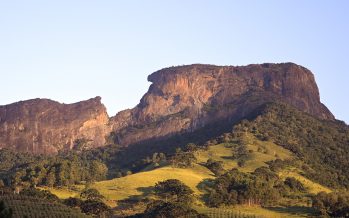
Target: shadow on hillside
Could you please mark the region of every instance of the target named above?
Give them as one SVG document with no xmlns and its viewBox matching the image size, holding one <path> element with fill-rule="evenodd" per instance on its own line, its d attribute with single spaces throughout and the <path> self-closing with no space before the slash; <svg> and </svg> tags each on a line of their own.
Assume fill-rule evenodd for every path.
<svg viewBox="0 0 349 218">
<path fill-rule="evenodd" d="M 200 163 L 196 163 L 199 165 L 208 169 L 206 165 L 207 164 L 202 162 Z M 215 174 L 210 170 L 209 169 L 210 173 L 209 175 L 215 177 Z"/>
<path fill-rule="evenodd" d="M 302 215 L 313 216 L 316 212 L 317 211 L 310 207 L 294 206 L 292 207 L 266 207 L 266 209 L 280 213 L 290 214 L 295 215 Z"/>
<path fill-rule="evenodd" d="M 201 198 L 202 201 L 206 203 L 208 198 L 208 189 L 209 191 L 212 187 L 214 183 L 214 179 L 210 179 L 208 178 L 203 180 L 195 187 L 199 190 L 204 193 Z"/>
<path fill-rule="evenodd" d="M 221 156 L 222 159 L 229 160 L 235 160 L 237 159 L 231 156 Z"/>
<path fill-rule="evenodd" d="M 148 196 L 152 194 L 154 189 L 153 185 L 148 187 L 140 187 L 136 189 L 138 191 L 142 193 L 138 195 L 131 195 L 127 198 L 122 200 L 119 200 L 116 207 L 115 206 L 114 210 L 119 211 L 136 211 L 140 209 L 143 210 L 150 201 L 150 200 L 146 198 Z"/>
</svg>

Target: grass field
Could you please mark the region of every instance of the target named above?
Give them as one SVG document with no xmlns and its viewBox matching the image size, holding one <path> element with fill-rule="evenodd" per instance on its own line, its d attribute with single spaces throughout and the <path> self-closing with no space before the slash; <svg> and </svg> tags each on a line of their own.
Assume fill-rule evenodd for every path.
<svg viewBox="0 0 349 218">
<path fill-rule="evenodd" d="M 146 196 L 151 197 L 154 185 L 158 182 L 170 179 L 176 179 L 180 180 L 187 185 L 199 196 L 203 194 L 197 187 L 204 179 L 214 179 L 213 173 L 202 165 L 210 158 L 223 162 L 225 169 L 239 168 L 242 172 L 252 172 L 257 168 L 268 165 L 265 163 L 278 158 L 283 159 L 293 158 L 291 152 L 271 142 L 258 140 L 253 135 L 249 134 L 244 137 L 249 153 L 249 157 L 244 167 L 237 167 L 237 161 L 232 159 L 232 149 L 230 144 L 220 144 L 212 146 L 206 151 L 199 151 L 195 154 L 198 160 L 198 164 L 194 164 L 192 168 L 183 169 L 166 166 L 154 169 L 149 168 L 141 172 L 119 178 L 94 183 L 89 187 L 96 188 L 106 199 L 106 203 L 113 207 L 117 206 L 117 201 L 127 199 L 137 199 Z M 306 217 L 309 209 L 300 204 L 298 207 L 286 208 L 268 208 L 240 206 L 225 208 L 214 209 L 205 207 L 203 202 L 199 200 L 194 208 L 212 217 L 224 217 L 227 215 L 242 213 L 248 215 L 254 215 L 257 217 Z M 279 172 L 279 176 L 284 179 L 288 177 L 293 177 L 300 181 L 309 191 L 309 193 L 317 193 L 321 191 L 330 192 L 331 190 L 307 179 L 300 175 L 296 169 L 288 169 Z M 54 194 L 63 199 L 71 197 L 79 197 L 79 190 L 83 190 L 84 186 L 76 186 L 73 191 L 66 188 L 54 189 L 48 189 Z"/>
<path fill-rule="evenodd" d="M 226 170 L 234 168 L 238 168 L 244 172 L 252 172 L 256 169 L 263 166 L 267 166 L 266 162 L 277 159 L 278 158 L 284 160 L 292 157 L 292 153 L 283 147 L 279 146 L 272 142 L 268 141 L 261 141 L 256 138 L 251 134 L 247 134 L 243 137 L 247 145 L 247 150 L 253 151 L 249 154 L 249 158 L 246 162 L 245 166 L 239 168 L 236 160 L 231 159 L 232 153 L 232 148 L 227 144 L 220 144 L 212 146 L 211 145 L 207 151 L 201 151 L 197 152 L 196 156 L 199 163 L 204 163 L 210 158 L 218 161 L 222 161 Z"/>
<path fill-rule="evenodd" d="M 293 177 L 303 184 L 306 189 L 307 187 L 308 192 L 312 194 L 316 194 L 323 191 L 324 192 L 328 193 L 332 190 L 328 188 L 312 181 L 299 174 L 299 172 L 297 172 L 297 169 L 290 169 L 288 170 L 284 170 L 278 173 L 280 178 L 286 179 L 288 177 Z"/>
<path fill-rule="evenodd" d="M 155 185 L 157 182 L 162 181 L 169 179 L 179 179 L 191 188 L 197 195 L 201 194 L 197 187 L 197 186 L 203 179 L 213 178 L 211 171 L 204 167 L 196 164 L 193 168 L 184 169 L 174 168 L 168 166 L 156 169 L 151 171 L 143 172 L 138 173 L 124 177 L 95 183 L 91 187 L 95 188 L 100 191 L 100 193 L 110 200 L 121 200 L 126 199 L 131 197 L 142 196 L 147 195 L 151 193 L 151 187 Z"/>
<path fill-rule="evenodd" d="M 43 187 L 38 188 L 42 190 L 47 190 L 51 192 L 51 193 L 55 195 L 59 198 L 62 199 L 66 199 L 72 197 L 79 197 L 80 194 L 81 193 L 76 191 L 70 190 L 67 188 L 55 188 Z"/>
</svg>

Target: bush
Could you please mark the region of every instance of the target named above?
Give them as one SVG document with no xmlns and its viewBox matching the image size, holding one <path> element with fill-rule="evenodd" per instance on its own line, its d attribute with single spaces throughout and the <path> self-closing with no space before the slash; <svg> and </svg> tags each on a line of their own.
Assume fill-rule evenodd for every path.
<svg viewBox="0 0 349 218">
<path fill-rule="evenodd" d="M 220 176 L 225 173 L 225 171 L 223 167 L 223 162 L 221 161 L 215 161 L 210 158 L 211 159 L 208 159 L 205 165 L 205 166 L 213 172 L 216 176 Z"/>
<path fill-rule="evenodd" d="M 20 192 L 21 195 L 30 196 L 30 197 L 34 197 L 42 199 L 46 199 L 50 201 L 58 202 L 59 200 L 59 198 L 57 196 L 46 190 L 40 190 L 33 188 L 28 188 L 30 189 L 25 189 Z"/>
<path fill-rule="evenodd" d="M 87 200 L 83 202 L 82 203 L 80 207 L 83 213 L 96 215 L 100 217 L 106 216 L 110 216 L 111 214 L 110 208 L 105 204 L 103 202 L 94 200 Z"/>
<path fill-rule="evenodd" d="M 70 198 L 63 200 L 63 203 L 68 206 L 71 207 L 79 207 L 81 206 L 83 202 L 82 200 L 78 198 L 74 198 L 70 197 Z"/>
<path fill-rule="evenodd" d="M 284 182 L 285 185 L 289 187 L 292 191 L 297 192 L 305 192 L 306 190 L 306 189 L 301 182 L 300 182 L 294 178 L 292 177 L 287 177 L 285 181 Z"/>
<path fill-rule="evenodd" d="M 171 165 L 175 167 L 184 168 L 192 167 L 192 166 L 197 160 L 195 156 L 192 152 L 187 151 L 187 152 L 182 151 L 181 149 L 177 149 L 175 154 L 170 160 Z"/>
<path fill-rule="evenodd" d="M 104 196 L 100 194 L 98 190 L 93 188 L 88 188 L 90 189 L 86 189 L 81 192 L 80 197 L 83 199 L 98 201 L 102 201 L 100 200 L 104 199 Z"/>
</svg>

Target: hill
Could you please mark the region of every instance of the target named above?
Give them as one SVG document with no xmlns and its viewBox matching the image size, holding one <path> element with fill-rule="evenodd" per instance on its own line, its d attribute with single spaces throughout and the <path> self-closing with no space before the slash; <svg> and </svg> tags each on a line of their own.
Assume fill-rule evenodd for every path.
<svg viewBox="0 0 349 218">
<path fill-rule="evenodd" d="M 349 182 L 348 170 L 349 164 L 349 128 L 344 122 L 336 121 L 320 120 L 308 114 L 302 112 L 286 104 L 267 104 L 260 109 L 260 115 L 251 121 L 243 122 L 241 126 L 258 138 L 264 140 L 270 140 L 290 151 L 301 161 L 304 163 L 301 167 L 306 177 L 321 184 L 334 188 L 348 188 Z"/>
<path fill-rule="evenodd" d="M 13 171 L 20 184 L 27 186 L 31 184 L 45 185 L 51 168 L 61 177 L 55 176 L 57 183 L 53 183 L 54 186 L 61 184 L 61 188 L 45 188 L 61 198 L 79 197 L 84 188 L 94 188 L 105 197 L 105 203 L 115 208 L 115 214 L 127 210 L 127 214 L 144 211 L 149 202 L 157 199 L 154 187 L 160 182 L 170 179 L 176 179 L 182 182 L 195 192 L 196 200 L 192 207 L 207 214 L 240 213 L 251 214 L 251 206 L 246 206 L 246 201 L 257 201 L 257 207 L 253 210 L 255 215 L 267 216 L 276 215 L 281 211 L 288 216 L 314 214 L 314 209 L 310 203 L 315 195 L 321 192 L 334 192 L 345 189 L 347 185 L 346 165 L 349 153 L 346 149 L 348 145 L 348 127 L 343 122 L 320 120 L 293 107 L 283 103 L 270 103 L 258 108 L 249 115 L 247 120 L 243 120 L 235 124 L 230 132 L 226 132 L 217 137 L 211 138 L 202 144 L 189 144 L 181 149 L 174 149 L 175 141 L 169 141 L 160 148 L 172 147 L 164 155 L 158 150 L 150 157 L 145 158 L 151 151 L 143 153 L 139 151 L 125 163 L 126 167 L 137 170 L 124 172 L 120 178 L 114 178 L 110 180 L 97 181 L 87 174 L 106 168 L 103 162 L 110 166 L 115 154 L 123 154 L 123 150 L 118 147 L 107 147 L 79 153 L 63 153 L 56 157 L 32 156 L 28 154 L 16 154 L 7 150 L 2 150 L 0 154 L 3 163 L 1 166 L 3 171 Z M 260 194 L 264 195 L 273 190 L 278 190 L 276 194 L 278 200 L 270 202 L 270 197 L 263 197 L 263 203 L 253 197 L 245 198 L 250 195 L 255 196 L 249 191 L 239 198 L 237 202 L 224 199 L 226 190 L 220 188 L 222 199 L 217 201 L 215 193 L 222 180 L 228 182 L 237 177 L 245 178 L 235 182 L 248 182 L 239 185 L 249 187 L 253 190 L 266 190 Z M 186 139 L 197 139 L 201 140 L 207 136 L 201 134 L 211 130 L 215 126 L 192 132 L 190 137 L 182 136 Z M 92 179 L 87 185 L 75 185 L 78 180 L 82 176 Z M 254 187 L 258 182 L 267 183 L 261 188 Z M 333 174 L 340 175 L 336 177 L 325 178 Z M 10 182 L 11 174 L 4 174 L 10 177 L 5 181 Z M 213 203 L 218 209 L 211 209 Z M 336 159 L 327 160 L 335 155 Z M 76 172 L 78 166 L 83 167 Z M 294 206 L 299 208 L 294 212 Z M 130 167 L 133 163 L 137 167 Z M 180 135 L 176 142 L 181 140 Z M 193 162 L 188 165 L 183 163 Z M 258 204 L 263 205 L 263 210 Z"/>
<path fill-rule="evenodd" d="M 153 84 L 135 108 L 121 112 L 109 119 L 98 98 L 81 103 L 69 105 L 39 99 L 0 108 L 0 130 L 4 137 L 11 137 L 17 145 L 23 140 L 35 149 L 23 154 L 10 149 L 0 149 L 0 186 L 8 186 L 16 189 L 37 190 L 33 188 L 48 190 L 66 201 L 45 199 L 57 214 L 64 211 L 70 213 L 72 209 L 65 211 L 63 203 L 74 208 L 78 207 L 100 214 L 109 215 L 109 204 L 116 216 L 153 217 L 163 213 L 169 216 L 189 213 L 196 217 L 202 217 L 196 211 L 211 217 L 230 217 L 235 216 L 256 217 L 271 217 L 344 216 L 349 213 L 349 127 L 343 122 L 335 120 L 333 116 L 320 101 L 317 87 L 311 72 L 297 64 L 274 64 L 252 65 L 242 67 L 222 67 L 207 65 L 195 65 L 167 68 L 154 73 L 148 78 Z M 64 142 L 67 148 L 62 150 L 53 143 L 53 148 L 60 152 L 54 156 L 31 154 L 46 152 L 43 146 L 50 138 L 50 134 L 56 135 L 59 142 Z M 54 122 L 50 118 L 70 124 L 68 130 L 58 124 L 58 133 L 49 128 Z M 31 142 L 25 137 L 31 137 L 32 131 L 26 131 L 33 120 L 36 135 Z M 19 206 L 10 197 L 3 200 L 13 209 Z M 87 114 L 78 114 L 73 111 L 77 108 L 86 108 Z M 38 201 L 39 210 L 46 211 L 47 205 Z M 46 105 L 47 113 L 55 115 L 46 117 L 41 105 Z M 35 207 L 25 199 L 21 199 L 27 207 Z M 25 120 L 30 113 L 34 119 Z M 10 133 L 6 129 L 12 125 Z M 41 133 L 42 127 L 47 132 Z M 95 106 L 101 110 L 93 110 Z M 65 115 L 67 109 L 72 110 Z"/>
</svg>

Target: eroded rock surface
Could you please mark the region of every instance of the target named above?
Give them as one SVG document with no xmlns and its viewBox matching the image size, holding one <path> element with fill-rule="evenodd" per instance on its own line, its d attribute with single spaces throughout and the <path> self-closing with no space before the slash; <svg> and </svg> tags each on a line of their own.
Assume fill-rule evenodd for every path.
<svg viewBox="0 0 349 218">
<path fill-rule="evenodd" d="M 77 141 L 83 139 L 89 148 L 105 145 L 107 138 L 114 138 L 116 142 L 124 146 L 152 139 L 165 138 L 181 132 L 190 132 L 206 125 L 220 121 L 230 122 L 239 120 L 252 112 L 261 105 L 276 100 L 285 102 L 320 119 L 334 119 L 333 115 L 320 101 L 319 92 L 313 74 L 305 68 L 292 63 L 283 64 L 268 64 L 241 66 L 233 67 L 234 66 L 192 65 L 166 68 L 149 75 L 148 80 L 152 83 L 148 91 L 135 108 L 122 111 L 113 117 L 109 118 L 105 108 L 101 103 L 99 97 L 73 104 L 61 104 L 57 102 L 45 99 L 37 99 L 20 102 L 0 107 L 0 148 L 7 147 L 14 148 L 19 151 L 26 151 L 36 153 L 54 153 L 62 149 L 72 149 Z"/>
<path fill-rule="evenodd" d="M 105 108 L 101 103 L 101 98 L 97 97 L 92 99 L 72 104 L 63 104 L 47 99 L 35 99 L 16 103 L 4 106 L 0 106 L 0 148 L 6 147 L 13 148 L 18 151 L 26 151 L 34 153 L 55 153 L 60 150 L 65 149 L 71 149 L 80 140 L 84 140 L 85 146 L 92 147 L 101 146 L 105 144 L 105 136 L 109 134 L 110 130 L 108 126 L 109 118 Z"/>
<path fill-rule="evenodd" d="M 251 65 L 238 67 L 228 66 L 194 65 L 166 68 L 152 74 L 147 78 L 152 84 L 137 106 L 133 109 L 121 112 L 110 120 L 119 143 L 125 145 L 150 139 L 169 136 L 177 132 L 193 130 L 219 120 L 236 120 L 242 118 L 260 105 L 271 101 L 282 100 L 320 119 L 334 119 L 333 115 L 320 101 L 319 92 L 313 74 L 305 68 L 292 63 L 274 64 Z"/>
</svg>

